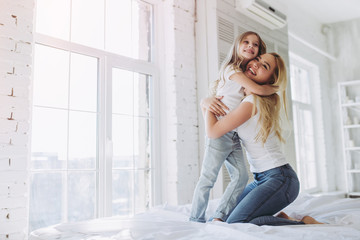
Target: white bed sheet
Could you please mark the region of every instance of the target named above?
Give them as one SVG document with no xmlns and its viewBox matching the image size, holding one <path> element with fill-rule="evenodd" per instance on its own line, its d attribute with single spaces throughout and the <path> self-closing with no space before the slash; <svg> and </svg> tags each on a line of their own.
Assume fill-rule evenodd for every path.
<svg viewBox="0 0 360 240">
<path fill-rule="evenodd" d="M 156 207 L 145 213 L 138 214 L 131 218 L 125 219 L 114 217 L 98 219 L 74 223 L 65 223 L 37 230 L 30 234 L 30 240 L 51 240 L 55 239 L 66 240 L 94 240 L 115 239 L 128 240 L 126 239 L 146 240 L 157 239 L 155 240 L 224 239 L 245 239 L 249 240 L 282 239 L 290 240 L 297 239 L 317 239 L 321 240 L 360 239 L 360 199 L 340 198 L 336 196 L 324 196 L 316 197 L 308 195 L 300 195 L 295 201 L 284 210 L 289 216 L 297 218 L 301 218 L 306 215 L 310 215 L 319 221 L 327 223 L 323 225 L 264 226 L 258 226 L 246 223 L 230 224 L 219 222 L 197 223 L 188 221 L 190 209 L 190 205 L 176 206 L 167 206 L 167 205 Z M 218 203 L 217 199 L 210 202 L 207 212 L 208 216 L 213 212 Z"/>
</svg>

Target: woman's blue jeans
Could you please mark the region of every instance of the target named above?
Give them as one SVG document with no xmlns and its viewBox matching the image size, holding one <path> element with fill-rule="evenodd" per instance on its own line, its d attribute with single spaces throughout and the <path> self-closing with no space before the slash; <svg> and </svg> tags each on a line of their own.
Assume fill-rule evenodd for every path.
<svg viewBox="0 0 360 240">
<path fill-rule="evenodd" d="M 299 181 L 295 172 L 289 164 L 288 164 L 259 173 L 254 173 L 254 181 L 247 186 L 239 198 L 237 206 L 235 208 L 231 213 L 227 220 L 228 223 L 252 223 L 258 225 L 273 225 L 277 226 L 281 225 L 304 224 L 303 222 L 298 222 L 272 216 L 287 206 L 297 198 L 299 191 Z"/>
<path fill-rule="evenodd" d="M 248 180 L 248 176 L 239 136 L 236 132 L 232 131 L 216 139 L 210 139 L 206 137 L 206 143 L 200 178 L 195 188 L 190 216 L 190 221 L 205 222 L 205 214 L 208 204 L 210 190 L 212 189 L 216 180 L 221 167 L 224 161 L 230 176 L 231 181 L 228 185 L 220 201 L 220 203 L 213 217 L 214 218 L 219 218 L 225 221 L 236 205 L 238 198 L 246 186 Z"/>
</svg>

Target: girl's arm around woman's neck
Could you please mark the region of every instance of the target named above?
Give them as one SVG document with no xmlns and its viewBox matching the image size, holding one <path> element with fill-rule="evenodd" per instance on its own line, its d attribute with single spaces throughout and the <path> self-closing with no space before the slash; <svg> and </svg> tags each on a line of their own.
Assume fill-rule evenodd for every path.
<svg viewBox="0 0 360 240">
<path fill-rule="evenodd" d="M 277 89 L 275 87 L 268 85 L 262 85 L 258 84 L 249 78 L 243 73 L 242 72 L 239 72 L 235 73 L 230 76 L 230 80 L 232 80 L 236 82 L 246 89 L 250 90 L 250 92 L 254 93 L 261 96 L 267 96 L 271 95 L 276 92 Z"/>
</svg>

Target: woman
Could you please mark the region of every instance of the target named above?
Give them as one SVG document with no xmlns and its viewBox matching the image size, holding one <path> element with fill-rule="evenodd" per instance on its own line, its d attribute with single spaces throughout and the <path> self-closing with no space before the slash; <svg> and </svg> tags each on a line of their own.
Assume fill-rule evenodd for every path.
<svg viewBox="0 0 360 240">
<path fill-rule="evenodd" d="M 246 97 L 239 106 L 224 117 L 218 120 L 213 112 L 206 110 L 213 108 L 217 105 L 222 105 L 220 99 L 208 98 L 203 100 L 201 104 L 206 124 L 206 133 L 209 138 L 216 138 L 220 137 L 234 128 L 238 128 L 237 131 L 247 151 L 250 168 L 254 175 L 254 181 L 248 185 L 238 199 L 238 204 L 227 219 L 227 223 L 235 223 L 240 222 L 253 223 L 259 225 L 285 225 L 315 223 L 314 219 L 308 216 L 300 221 L 292 219 L 283 213 L 276 216 L 272 216 L 293 202 L 298 195 L 299 191 L 299 182 L 296 173 L 287 162 L 283 153 L 282 154 L 280 143 L 283 139 L 281 135 L 280 120 L 280 111 L 282 106 L 279 95 L 275 93 L 269 96 L 262 97 L 248 93 Z M 249 62 L 244 74 L 254 81 L 259 84 L 267 84 L 278 88 L 284 100 L 286 99 L 285 92 L 287 82 L 285 64 L 279 55 L 275 53 L 264 54 Z M 286 105 L 283 101 L 283 106 L 286 113 Z"/>
</svg>

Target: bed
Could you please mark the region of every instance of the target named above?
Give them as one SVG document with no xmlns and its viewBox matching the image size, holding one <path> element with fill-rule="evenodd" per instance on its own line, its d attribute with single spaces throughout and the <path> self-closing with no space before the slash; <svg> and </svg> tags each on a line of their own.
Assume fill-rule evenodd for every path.
<svg viewBox="0 0 360 240">
<path fill-rule="evenodd" d="M 80 222 L 72 223 L 64 223 L 34 231 L 30 235 L 30 240 L 50 240 L 54 239 L 67 240 L 94 240 L 117 239 L 126 240 L 130 239 L 149 240 L 154 239 L 159 240 L 192 239 L 224 239 L 228 240 L 237 239 L 257 240 L 272 239 L 292 239 L 324 239 L 328 240 L 351 239 L 360 239 L 360 199 L 343 198 L 338 195 L 316 196 L 305 194 L 300 194 L 298 198 L 283 211 L 292 217 L 299 218 L 305 215 L 310 215 L 319 221 L 327 223 L 322 225 L 270 226 L 258 226 L 247 223 L 230 224 L 219 222 L 197 223 L 188 221 L 190 209 L 191 205 L 173 206 L 166 205 L 155 207 L 144 213 L 135 215 L 134 217 L 125 219 L 116 217 L 103 218 Z M 209 216 L 216 208 L 218 200 L 211 200 L 206 214 Z"/>
</svg>

